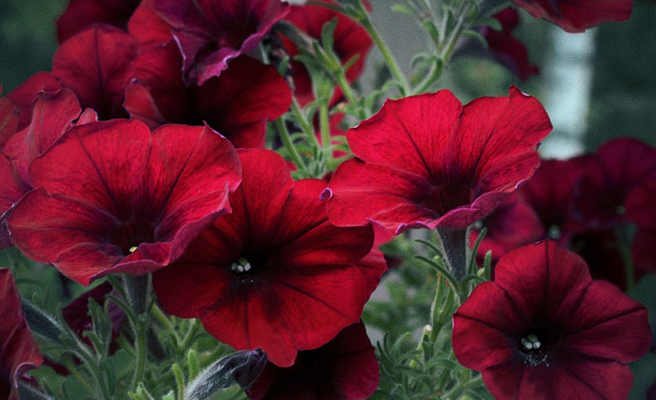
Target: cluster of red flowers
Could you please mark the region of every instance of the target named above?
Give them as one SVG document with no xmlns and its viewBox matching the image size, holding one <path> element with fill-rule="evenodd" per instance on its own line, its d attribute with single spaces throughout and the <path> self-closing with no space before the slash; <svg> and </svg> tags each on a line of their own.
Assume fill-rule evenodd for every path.
<svg viewBox="0 0 656 400">
<path fill-rule="evenodd" d="M 207 332 L 236 349 L 263 349 L 271 363 L 247 393 L 252 399 L 360 399 L 372 395 L 379 381 L 378 362 L 360 319 L 364 306 L 388 266 L 374 243 L 374 225 L 397 234 L 411 228 L 436 229 L 443 233 L 462 231 L 485 216 L 491 232 L 482 248 L 500 253 L 546 237 L 557 228 L 559 243 L 580 249 L 588 234 L 604 237 L 626 221 L 639 225 L 633 256 L 638 267 L 654 271 L 650 244 L 656 236 L 656 214 L 649 201 L 656 195 L 656 150 L 629 140 L 606 145 L 594 156 L 563 162 L 546 162 L 538 169 L 537 145 L 552 129 L 541 103 L 512 86 L 507 97 L 484 97 L 464 105 L 448 90 L 386 102 L 381 111 L 346 134 L 354 157 L 339 166 L 328 183 L 317 179 L 292 180 L 290 168 L 282 156 L 265 148 L 266 124 L 289 110 L 293 93 L 302 105 L 314 100 L 309 77 L 302 64 L 293 62 L 294 90 L 272 65 L 267 65 L 248 55 L 264 40 L 275 42 L 291 55 L 298 53 L 295 43 L 270 31 L 277 22 L 286 19 L 317 38 L 324 23 L 336 18 L 335 50 L 344 61 L 361 55 L 345 74 L 349 81 L 357 79 L 372 41 L 354 21 L 321 6 L 291 6 L 278 0 L 125 0 L 121 1 L 73 0 L 58 22 L 60 47 L 54 57 L 52 71 L 36 74 L 0 101 L 0 247 L 14 246 L 31 259 L 52 265 L 69 278 L 84 285 L 111 273 L 152 274 L 153 286 L 163 310 L 182 318 L 200 318 Z M 589 399 L 592 391 L 613 399 L 623 397 L 630 373 L 624 364 L 646 353 L 649 335 L 645 309 L 608 284 L 591 280 L 583 261 L 551 241 L 511 252 L 497 264 L 495 282 L 481 285 L 455 316 L 454 349 L 463 365 L 481 370 L 491 392 L 500 397 L 538 398 L 533 394 L 567 390 Z M 0 398 L 16 398 L 15 387 L 27 368 L 43 361 L 24 321 L 11 276 L 0 269 L 0 315 L 12 324 L 0 326 Z M 516 1 L 536 16 L 546 16 L 570 31 L 582 30 L 603 20 L 623 19 L 631 1 L 616 2 L 589 16 L 589 1 Z M 519 220 L 504 214 L 501 223 L 520 225 L 521 235 L 506 235 L 509 226 L 491 226 L 496 213 L 523 213 Z M 526 180 L 519 196 L 508 197 Z"/>
</svg>

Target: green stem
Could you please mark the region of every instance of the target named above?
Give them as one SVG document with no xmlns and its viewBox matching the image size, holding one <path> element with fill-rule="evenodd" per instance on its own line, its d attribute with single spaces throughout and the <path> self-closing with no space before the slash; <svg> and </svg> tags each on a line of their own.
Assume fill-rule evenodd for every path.
<svg viewBox="0 0 656 400">
<path fill-rule="evenodd" d="M 371 21 L 367 13 L 363 13 L 364 17 L 359 21 L 361 24 L 367 31 L 374 42 L 381 52 L 391 73 L 397 81 L 399 83 L 402 97 L 408 96 L 410 92 L 410 88 L 408 83 L 397 62 L 387 46 L 382 39 L 379 33 Z"/>
<path fill-rule="evenodd" d="M 288 151 L 292 160 L 297 166 L 301 171 L 307 172 L 307 167 L 301 156 L 296 148 L 293 143 L 290 135 L 285 125 L 283 117 L 279 117 L 275 122 L 275 125 L 280 135 L 282 140 L 285 147 Z"/>
<path fill-rule="evenodd" d="M 464 18 L 466 13 L 468 9 L 468 2 L 464 2 L 464 3 L 458 13 L 455 27 L 451 32 L 448 39 L 443 46 L 441 50 L 440 57 L 445 65 L 448 62 L 462 33 L 464 29 Z"/>
<path fill-rule="evenodd" d="M 187 350 L 191 345 L 193 341 L 196 334 L 200 328 L 201 324 L 199 319 L 193 319 L 190 327 L 181 343 L 179 349 L 183 351 Z"/>
<path fill-rule="evenodd" d="M 145 369 L 146 359 L 146 352 L 147 348 L 146 341 L 146 329 L 147 324 L 143 323 L 138 319 L 138 324 L 139 326 L 134 329 L 136 336 L 135 344 L 136 360 L 136 366 L 132 381 L 131 388 L 132 390 L 136 390 L 137 384 L 143 380 L 144 373 Z"/>
<path fill-rule="evenodd" d="M 294 96 L 292 99 L 292 111 L 296 119 L 306 136 L 308 141 L 313 147 L 318 148 L 320 147 L 313 128 L 310 124 L 305 117 L 299 104 Z"/>
<path fill-rule="evenodd" d="M 321 102 L 319 112 L 320 129 L 322 141 L 322 147 L 330 149 L 331 145 L 330 126 L 328 107 L 328 104 Z M 332 151 L 328 151 L 328 157 L 331 157 Z"/>
<path fill-rule="evenodd" d="M 440 59 L 436 64 L 432 70 L 430 75 L 423 81 L 417 89 L 412 92 L 415 94 L 420 94 L 425 92 L 440 78 L 444 68 L 444 63 Z"/>
<path fill-rule="evenodd" d="M 166 330 L 169 334 L 172 340 L 175 347 L 178 348 L 179 342 L 180 344 L 181 339 L 170 320 L 158 306 L 154 305 L 152 308 L 152 315 Z"/>
</svg>

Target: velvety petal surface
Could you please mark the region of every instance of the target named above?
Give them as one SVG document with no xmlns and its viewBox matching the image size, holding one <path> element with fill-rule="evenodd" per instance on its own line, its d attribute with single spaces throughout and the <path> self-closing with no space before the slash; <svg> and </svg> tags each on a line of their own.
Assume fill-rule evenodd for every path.
<svg viewBox="0 0 656 400">
<path fill-rule="evenodd" d="M 6 96 L 15 106 L 19 112 L 19 121 L 18 130 L 21 130 L 31 123 L 32 111 L 33 104 L 36 99 L 39 92 L 43 91 L 54 92 L 62 88 L 61 82 L 50 72 L 38 72 L 30 77 Z"/>
<path fill-rule="evenodd" d="M 184 71 L 200 85 L 213 76 L 219 76 L 227 67 L 229 61 L 255 48 L 276 22 L 282 19 L 288 12 L 288 4 L 279 0 L 204 0 L 200 1 L 188 0 L 155 0 L 154 8 L 157 13 L 175 28 L 173 34 L 180 45 L 184 56 Z"/>
<path fill-rule="evenodd" d="M 332 340 L 319 349 L 300 352 L 294 365 L 288 368 L 281 368 L 269 363 L 258 379 L 247 391 L 248 396 L 255 400 L 352 400 L 368 398 L 376 391 L 380 377 L 379 367 L 373 347 L 368 339 L 364 325 L 360 322 L 344 329 Z"/>
<path fill-rule="evenodd" d="M 347 137 L 353 153 L 361 160 L 342 164 L 335 173 L 330 184 L 331 199 L 328 203 L 329 216 L 337 225 L 359 225 L 368 221 L 375 222 L 397 232 L 409 226 L 463 228 L 490 213 L 498 201 L 508 195 L 523 181 L 529 178 L 538 164 L 537 145 L 552 130 L 548 116 L 538 101 L 512 87 L 508 97 L 480 98 L 463 107 L 459 100 L 448 90 L 387 102 L 378 114 L 349 131 Z M 359 168 L 360 179 L 354 183 L 354 168 Z"/>
<path fill-rule="evenodd" d="M 519 5 L 530 13 L 536 18 L 544 18 L 558 25 L 568 32 L 580 32 L 604 22 L 611 21 L 623 21 L 629 18 L 632 10 L 633 0 L 513 0 Z"/>
<path fill-rule="evenodd" d="M 60 79 L 63 85 L 73 91 L 77 96 L 83 108 L 92 108 L 96 111 L 101 119 L 106 119 L 126 116 L 125 111 L 122 107 L 127 80 L 128 66 L 136 54 L 136 41 L 126 33 L 117 28 L 110 26 L 104 25 L 81 32 L 65 42 L 57 51 L 53 59 L 53 74 Z"/>
<path fill-rule="evenodd" d="M 116 120 L 104 123 L 93 123 L 71 129 L 56 145 L 30 165 L 29 176 L 34 187 L 43 189 L 33 192 L 13 213 L 8 225 L 15 244 L 26 254 L 36 260 L 53 263 L 65 274 L 80 283 L 87 284 L 94 278 L 110 272 L 143 273 L 160 268 L 179 256 L 193 238 L 219 215 L 229 209 L 227 198 L 240 182 L 240 167 L 235 150 L 227 140 L 208 128 L 167 125 L 151 133 L 145 125 L 136 121 Z"/>
<path fill-rule="evenodd" d="M 9 158 L 0 152 L 0 250 L 12 246 L 9 237 L 9 233 L 6 226 L 6 221 L 14 204 L 18 202 L 31 188 L 28 184 L 24 182 L 16 171 Z"/>
<path fill-rule="evenodd" d="M 78 119 L 82 111 L 75 95 L 69 90 L 63 89 L 56 92 L 41 92 L 35 101 L 32 114 L 32 121 L 28 127 L 12 137 L 3 151 L 11 158 L 16 169 L 23 181 L 28 182 L 27 171 L 29 164 L 48 149 L 69 129 L 73 126 L 73 122 Z"/>
<path fill-rule="evenodd" d="M 18 131 L 19 111 L 9 99 L 5 98 L 0 98 L 0 150 L 2 150 L 9 139 Z"/>
<path fill-rule="evenodd" d="M 111 25 L 123 30 L 127 30 L 127 23 L 130 17 L 140 3 L 140 0 L 70 0 L 67 7 L 57 21 L 57 37 L 59 42 L 62 43 L 70 37 L 83 30 L 98 24 L 104 24 Z"/>
<path fill-rule="evenodd" d="M 291 366 L 298 350 L 317 348 L 335 336 L 338 331 L 358 320 L 367 296 L 368 283 L 365 274 L 357 264 L 370 252 L 373 242 L 373 232 L 370 227 L 354 228 L 339 228 L 328 224 L 324 203 L 318 198 L 326 183 L 318 180 L 305 180 L 293 182 L 284 160 L 273 151 L 252 149 L 240 151 L 244 177 L 241 187 L 231 196 L 232 214 L 220 217 L 195 240 L 179 261 L 153 275 L 154 286 L 163 307 L 172 314 L 201 318 L 205 329 L 219 339 L 238 349 L 262 348 L 275 365 Z"/>
</svg>

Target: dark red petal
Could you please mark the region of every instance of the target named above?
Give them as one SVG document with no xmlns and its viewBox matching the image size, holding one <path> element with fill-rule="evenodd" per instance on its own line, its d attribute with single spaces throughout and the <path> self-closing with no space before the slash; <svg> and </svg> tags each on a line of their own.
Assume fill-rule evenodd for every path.
<svg viewBox="0 0 656 400">
<path fill-rule="evenodd" d="M 637 269 L 650 273 L 656 273 L 656 249 L 654 245 L 656 242 L 656 228 L 638 228 L 633 240 L 633 246 L 632 250 L 634 263 Z"/>
<path fill-rule="evenodd" d="M 560 26 L 567 32 L 582 32 L 589 28 L 608 21 L 624 21 L 631 15 L 633 0 L 513 0 L 519 5 L 528 11 L 536 18 L 544 18 Z"/>
<path fill-rule="evenodd" d="M 13 210 L 8 221 L 12 242 L 26 255 L 36 261 L 44 263 L 53 263 L 65 275 L 77 281 L 84 280 L 84 284 L 88 284 L 88 276 L 111 266 L 120 259 L 121 255 L 118 248 L 105 242 L 102 236 L 107 236 L 104 232 L 112 232 L 118 224 L 117 220 L 106 212 L 82 202 L 58 195 L 49 196 L 44 189 L 37 189 L 27 194 Z M 97 254 L 92 260 L 87 258 L 94 249 Z M 80 269 L 76 267 L 86 263 L 93 264 Z M 62 264 L 62 256 L 66 252 L 66 264 Z M 68 263 L 75 263 L 73 268 Z"/>
<path fill-rule="evenodd" d="M 97 24 L 106 24 L 114 26 L 123 30 L 127 29 L 127 23 L 130 17 L 139 4 L 140 0 L 70 0 L 69 4 L 61 16 L 57 19 L 57 37 L 59 42 L 62 43 L 70 37 L 81 31 Z"/>
<path fill-rule="evenodd" d="M 541 222 L 534 210 L 515 192 L 500 203 L 494 211 L 483 220 L 483 226 L 488 229 L 487 233 L 480 245 L 478 253 L 479 257 L 484 257 L 488 251 L 492 251 L 492 258 L 496 260 L 503 255 L 510 251 L 545 238 L 546 234 Z M 476 231 L 471 238 L 472 244 L 476 241 L 478 234 Z"/>
<path fill-rule="evenodd" d="M 586 155 L 566 160 L 542 160 L 534 175 L 518 190 L 527 202 L 535 211 L 542 222 L 544 228 L 547 233 L 550 229 L 557 228 L 559 236 L 559 243 L 566 243 L 571 233 L 580 229 L 580 216 L 575 215 L 574 204 L 575 198 L 579 191 L 579 185 L 584 173 L 597 164 L 594 155 Z"/>
<path fill-rule="evenodd" d="M 128 23 L 128 27 L 129 33 L 141 43 L 153 47 L 167 43 L 173 40 L 171 32 L 171 26 L 154 11 L 154 0 L 142 0 L 130 19 Z"/>
<path fill-rule="evenodd" d="M 398 100 L 388 100 L 380 112 L 368 120 L 361 123 L 347 133 L 348 142 L 354 155 L 368 163 L 382 164 L 413 173 L 428 179 L 441 172 L 447 151 L 448 141 L 463 109 L 461 102 L 447 89 L 433 94 L 426 94 Z"/>
<path fill-rule="evenodd" d="M 80 33 L 63 43 L 56 53 L 53 59 L 53 74 L 62 81 L 63 85 L 73 91 L 77 96 L 83 108 L 90 107 L 97 111 L 101 119 L 106 119 L 124 116 L 125 112 L 122 107 L 124 93 L 128 78 L 128 66 L 136 54 L 136 41 L 126 33 L 116 28 L 106 25 L 84 31 Z"/>
<path fill-rule="evenodd" d="M 602 358 L 627 363 L 641 358 L 648 350 L 651 344 L 651 331 L 648 321 L 646 308 L 626 295 L 615 285 L 602 281 L 594 281 L 583 293 L 576 308 L 568 316 L 563 316 L 563 320 L 555 321 L 565 328 L 559 346 L 563 346 L 566 352 L 573 351 L 593 357 Z"/>
<path fill-rule="evenodd" d="M 378 365 L 373 348 L 368 338 L 363 323 L 357 323 L 346 328 L 330 342 L 318 349 L 300 352 L 294 365 L 288 368 L 282 368 L 269 364 L 255 383 L 247 389 L 247 394 L 253 400 L 351 400 L 367 398 L 375 392 L 380 376 Z"/>
<path fill-rule="evenodd" d="M 267 66 L 253 59 L 246 57 L 241 57 L 232 61 L 229 68 L 217 78 L 209 80 L 192 92 L 198 107 L 197 112 L 208 124 L 228 138 L 237 147 L 264 147 L 266 128 L 264 121 L 274 120 L 288 110 L 291 104 L 291 91 L 286 82 L 272 66 Z"/>
<path fill-rule="evenodd" d="M 9 239 L 9 235 L 5 223 L 13 206 L 32 188 L 20 178 L 7 156 L 0 153 L 0 250 L 11 246 Z"/>
<path fill-rule="evenodd" d="M 528 317 L 517 312 L 512 298 L 494 283 L 490 282 L 479 285 L 463 305 L 458 309 L 453 318 L 454 327 L 452 343 L 455 355 L 460 363 L 469 368 L 482 371 L 518 358 L 516 346 L 519 337 L 527 327 L 529 323 Z"/>
<path fill-rule="evenodd" d="M 30 369 L 40 366 L 43 361 L 37 342 L 33 338 L 25 319 L 20 303 L 19 294 L 16 289 L 13 277 L 8 269 L 0 269 L 0 314 L 0 318 L 3 322 L 0 326 L 0 386 L 3 382 L 8 382 L 11 386 L 9 398 L 18 398 L 16 391 L 19 379 Z"/>
<path fill-rule="evenodd" d="M 625 220 L 622 209 L 628 196 L 633 189 L 652 179 L 656 178 L 656 148 L 647 145 L 637 140 L 629 138 L 621 138 L 606 143 L 599 148 L 596 154 L 597 164 L 588 168 L 581 182 L 580 193 L 577 200 L 577 211 L 581 213 L 581 217 L 585 222 L 601 227 L 611 226 L 615 223 Z"/>
<path fill-rule="evenodd" d="M 407 227 L 432 226 L 431 223 L 439 216 L 427 206 L 420 204 L 423 200 L 432 196 L 439 196 L 427 179 L 412 173 L 373 164 L 366 163 L 353 159 L 342 163 L 334 173 L 329 185 L 332 195 L 328 203 L 327 208 L 331 222 L 340 226 L 364 225 L 367 221 L 374 222 L 393 232 L 397 233 Z"/>
<path fill-rule="evenodd" d="M 48 72 L 40 72 L 33 75 L 6 96 L 19 110 L 20 116 L 18 129 L 20 130 L 29 125 L 31 120 L 33 103 L 37 97 L 38 93 L 42 91 L 54 92 L 61 89 L 61 83 L 56 79 L 52 73 Z"/>
<path fill-rule="evenodd" d="M 134 80 L 126 90 L 125 109 L 130 113 L 131 117 L 143 121 L 153 128 L 165 123 L 180 123 L 199 124 L 203 120 L 186 121 L 187 108 L 196 109 L 195 104 L 189 103 L 193 100 L 188 96 L 188 90 L 181 76 L 182 58 L 177 45 L 174 41 L 169 41 L 164 45 L 151 48 L 143 49 L 130 66 L 130 75 Z"/>
<path fill-rule="evenodd" d="M 255 48 L 276 22 L 282 19 L 288 12 L 288 3 L 277 0 L 208 0 L 200 2 L 194 2 L 190 0 L 156 0 L 154 7 L 157 13 L 166 20 L 175 28 L 174 35 L 181 46 L 185 59 L 185 70 L 200 86 L 213 76 L 219 76 L 226 68 L 229 61 Z"/>
<path fill-rule="evenodd" d="M 656 196 L 656 177 L 655 177 L 643 183 L 641 183 L 631 190 L 627 196 L 625 204 L 626 208 L 626 213 L 631 222 L 641 227 L 648 228 L 656 228 L 656 207 L 654 204 L 653 200 Z"/>
<path fill-rule="evenodd" d="M 371 252 L 356 264 L 364 275 L 367 281 L 367 297 L 368 299 L 378 286 L 383 273 L 388 270 L 388 264 L 383 252 L 374 247 Z"/>
<path fill-rule="evenodd" d="M 538 315 L 543 315 L 547 322 L 556 321 L 565 321 L 574 309 L 583 293 L 592 281 L 586 264 L 578 255 L 558 246 L 553 241 L 544 241 L 539 243 L 522 247 L 507 254 L 499 260 L 495 270 L 495 281 L 498 286 L 507 292 L 512 299 L 516 310 L 527 322 Z"/>
<path fill-rule="evenodd" d="M 0 98 L 0 149 L 1 151 L 7 142 L 18 130 L 19 116 L 19 111 L 9 99 L 5 98 Z"/>
<path fill-rule="evenodd" d="M 25 182 L 29 182 L 27 175 L 27 170 L 30 163 L 47 150 L 69 129 L 73 126 L 73 122 L 78 118 L 82 110 L 74 94 L 70 90 L 64 89 L 57 92 L 40 92 L 34 104 L 31 123 L 27 128 L 13 136 L 6 146 L 4 151 L 12 160 L 17 171 Z"/>
<path fill-rule="evenodd" d="M 517 75 L 522 81 L 533 75 L 539 73 L 539 68 L 529 64 L 528 52 L 523 43 L 512 36 L 512 31 L 516 28 L 519 23 L 519 15 L 516 9 L 508 8 L 494 15 L 494 18 L 501 22 L 503 27 L 502 31 L 497 31 L 488 27 L 484 27 L 480 33 L 486 38 L 490 50 L 494 56 L 504 65 Z"/>
</svg>

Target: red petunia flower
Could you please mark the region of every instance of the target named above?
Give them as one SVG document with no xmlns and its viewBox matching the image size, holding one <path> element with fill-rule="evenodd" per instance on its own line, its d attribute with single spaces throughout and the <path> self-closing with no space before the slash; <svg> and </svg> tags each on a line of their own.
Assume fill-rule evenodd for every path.
<svg viewBox="0 0 656 400">
<path fill-rule="evenodd" d="M 367 336 L 364 324 L 360 322 L 343 329 L 335 338 L 319 349 L 300 352 L 293 366 L 286 368 L 281 368 L 271 364 L 267 365 L 258 379 L 246 391 L 250 398 L 256 400 L 353 400 L 369 398 L 376 390 L 380 377 L 379 366 L 375 355 L 375 351 Z"/>
<path fill-rule="evenodd" d="M 329 8 L 318 5 L 291 5 L 289 14 L 285 19 L 313 38 L 320 40 L 323 26 L 337 18 L 337 23 L 334 35 L 334 50 L 344 64 L 356 55 L 360 58 L 346 71 L 347 80 L 352 83 L 360 76 L 364 69 L 366 58 L 373 44 L 371 39 L 365 29 L 345 15 Z M 293 70 L 295 89 L 295 95 L 300 104 L 304 105 L 314 100 L 314 96 L 311 79 L 303 63 L 296 61 L 292 61 L 291 66 Z M 295 43 L 283 36 L 283 44 L 292 59 L 300 53 Z M 335 103 L 342 95 L 339 88 L 330 103 Z M 336 4 L 331 0 L 320 0 L 321 3 Z"/>
<path fill-rule="evenodd" d="M 229 61 L 255 48 L 276 22 L 280 21 L 289 12 L 289 5 L 279 0 L 212 0 L 199 2 L 191 0 L 154 0 L 154 10 L 174 28 L 172 32 L 182 51 L 184 62 L 184 72 L 200 85 L 213 76 L 219 76 L 227 67 Z"/>
<path fill-rule="evenodd" d="M 6 97 L 15 107 L 18 111 L 19 115 L 19 121 L 17 131 L 23 129 L 30 124 L 32 117 L 32 112 L 33 104 L 38 95 L 42 91 L 55 92 L 61 89 L 61 83 L 49 72 L 39 72 L 33 75 L 11 92 Z"/>
<path fill-rule="evenodd" d="M 595 154 L 596 164 L 589 165 L 580 183 L 580 191 L 576 203 L 576 209 L 584 223 L 594 227 L 601 228 L 611 227 L 618 223 L 627 222 L 626 203 L 627 198 L 632 191 L 649 181 L 656 178 L 656 148 L 631 138 L 620 138 L 608 142 L 599 147 Z"/>
<path fill-rule="evenodd" d="M 65 87 L 73 91 L 78 98 L 83 108 L 92 108 L 97 112 L 100 119 L 105 120 L 112 118 L 126 117 L 127 113 L 122 107 L 125 89 L 128 83 L 128 68 L 137 51 L 137 42 L 126 33 L 112 26 L 103 25 L 79 33 L 62 44 L 55 54 L 53 60 L 53 74 L 61 83 Z"/>
<path fill-rule="evenodd" d="M 206 330 L 221 341 L 239 350 L 260 348 L 267 353 L 270 361 L 281 367 L 291 367 L 298 351 L 320 347 L 336 336 L 341 329 L 358 321 L 373 283 L 369 271 L 358 265 L 371 250 L 374 236 L 371 227 L 339 228 L 328 222 L 324 203 L 318 198 L 326 182 L 311 179 L 294 182 L 283 158 L 269 150 L 250 149 L 239 151 L 243 167 L 243 183 L 231 197 L 232 214 L 220 217 L 191 244 L 183 257 L 172 265 L 153 274 L 154 289 L 165 311 L 184 318 L 200 318 Z"/>
<path fill-rule="evenodd" d="M 345 162 L 337 168 L 325 195 L 332 195 L 327 205 L 331 221 L 340 226 L 363 225 L 369 220 L 398 233 L 408 228 L 421 227 L 432 229 L 437 227 L 464 228 L 490 213 L 496 204 L 532 175 L 539 162 L 536 149 L 539 143 L 551 130 L 549 118 L 538 101 L 512 86 L 508 97 L 480 98 L 464 106 L 449 90 L 387 102 L 379 113 L 348 132 L 347 139 L 356 158 Z"/>
<path fill-rule="evenodd" d="M 140 3 L 140 0 L 70 0 L 69 4 L 57 21 L 57 36 L 59 43 L 63 43 L 67 39 L 82 31 L 95 25 L 102 24 L 111 25 L 123 30 L 127 30 L 127 24 L 130 17 Z"/>
<path fill-rule="evenodd" d="M 638 359 L 648 351 L 651 340 L 646 308 L 623 293 L 615 286 L 603 281 L 592 281 L 583 259 L 550 241 L 523 247 L 504 256 L 497 264 L 495 281 L 480 284 L 454 315 L 453 347 L 456 357 L 466 367 L 481 371 L 486 387 L 498 399 L 626 399 L 631 388 L 632 375 L 627 363 Z"/>
<path fill-rule="evenodd" d="M 7 98 L 0 98 L 0 150 L 2 150 L 7 142 L 18 130 L 19 116 L 19 112 L 15 105 Z M 0 85 L 0 94 L 3 88 Z"/>
<path fill-rule="evenodd" d="M 513 72 L 522 80 L 524 80 L 535 74 L 539 73 L 539 67 L 529 64 L 528 53 L 526 48 L 522 42 L 512 36 L 512 32 L 519 24 L 519 14 L 516 9 L 508 8 L 492 16 L 502 24 L 502 31 L 497 31 L 488 27 L 484 27 L 481 31 L 481 35 L 486 38 L 490 51 L 497 60 Z"/>
<path fill-rule="evenodd" d="M 16 289 L 14 280 L 9 270 L 0 268 L 0 319 L 2 323 L 0 327 L 0 399 L 13 400 L 19 400 L 18 393 L 18 381 L 24 377 L 26 372 L 41 365 L 43 361 L 39 348 L 28 327 L 21 307 L 19 295 Z"/>
<path fill-rule="evenodd" d="M 538 216 L 543 226 L 545 233 L 545 237 L 555 240 L 560 244 L 565 245 L 572 234 L 582 228 L 581 216 L 574 208 L 581 180 L 584 174 L 595 165 L 596 161 L 594 155 L 585 155 L 566 160 L 542 160 L 534 175 L 518 190 L 523 199 L 528 203 Z"/>
<path fill-rule="evenodd" d="M 70 278 L 86 286 L 95 278 L 114 272 L 137 274 L 151 272 L 168 264 L 179 257 L 193 238 L 217 217 L 228 210 L 228 193 L 234 191 L 240 181 L 240 165 L 234 149 L 227 140 L 208 128 L 168 125 L 151 132 L 143 123 L 136 121 L 113 120 L 108 122 L 87 124 L 70 130 L 46 153 L 31 163 L 28 173 L 32 185 L 37 189 L 27 194 L 15 207 L 7 223 L 13 244 L 29 257 L 39 262 L 51 263 Z"/>
<path fill-rule="evenodd" d="M 566 31 L 574 33 L 580 32 L 604 22 L 611 21 L 623 21 L 629 18 L 632 10 L 633 0 L 513 0 L 520 6 L 525 9 L 535 18 L 544 18 L 558 25 Z"/>
<path fill-rule="evenodd" d="M 181 123 L 193 125 L 201 125 L 205 122 L 226 137 L 237 147 L 264 147 L 267 121 L 276 119 L 290 108 L 291 102 L 291 91 L 286 82 L 272 66 L 265 65 L 251 58 L 244 56 L 232 61 L 229 68 L 218 77 L 210 78 L 201 87 L 195 84 L 185 85 L 181 75 L 182 57 L 176 44 L 172 41 L 167 44 L 144 51 L 136 58 L 131 66 L 133 81 L 126 91 L 126 99 L 124 106 L 133 118 L 143 121 L 153 128 L 165 123 Z"/>
</svg>

